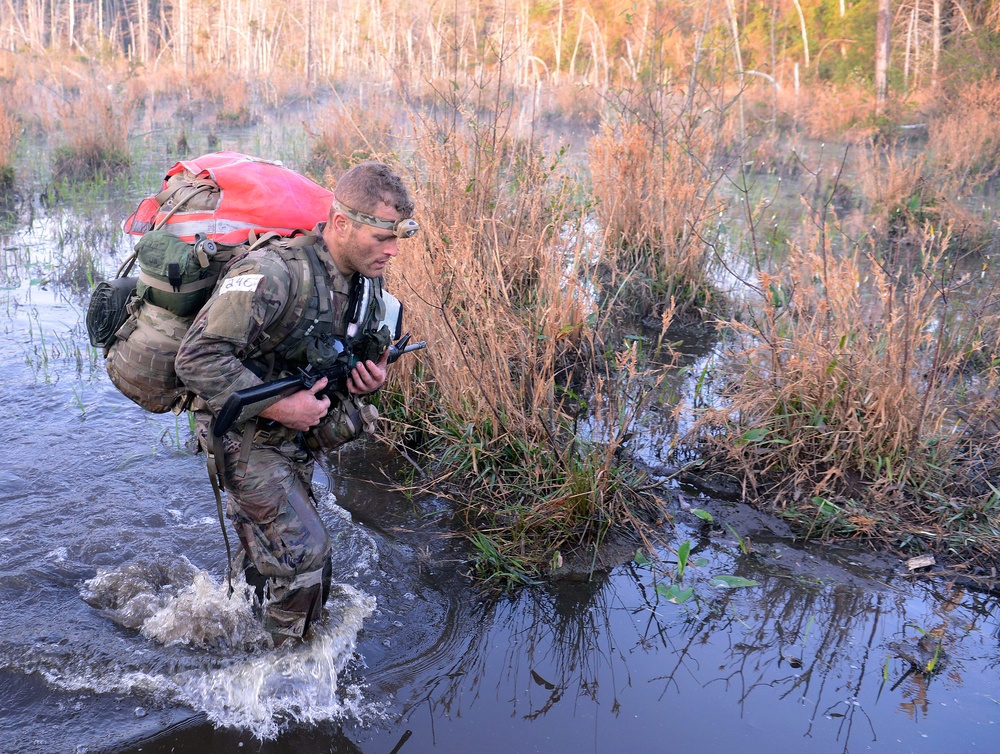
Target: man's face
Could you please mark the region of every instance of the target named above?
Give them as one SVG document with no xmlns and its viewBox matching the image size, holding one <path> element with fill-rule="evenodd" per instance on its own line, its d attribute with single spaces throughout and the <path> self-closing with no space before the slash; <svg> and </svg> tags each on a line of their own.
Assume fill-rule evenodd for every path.
<svg viewBox="0 0 1000 754">
<path fill-rule="evenodd" d="M 355 223 L 340 212 L 335 212 L 327 226 L 324 236 L 331 255 L 339 270 L 347 276 L 356 272 L 366 277 L 377 277 L 382 276 L 389 261 L 398 254 L 398 239 L 392 231 Z M 379 218 L 394 221 L 400 219 L 399 213 L 389 205 L 381 203 L 373 214 Z"/>
</svg>

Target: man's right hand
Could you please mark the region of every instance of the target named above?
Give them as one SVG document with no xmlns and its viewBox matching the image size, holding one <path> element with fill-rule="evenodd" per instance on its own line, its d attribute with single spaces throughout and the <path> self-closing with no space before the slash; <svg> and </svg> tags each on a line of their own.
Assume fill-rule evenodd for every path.
<svg viewBox="0 0 1000 754">
<path fill-rule="evenodd" d="M 300 431 L 306 431 L 319 424 L 329 411 L 331 403 L 329 396 L 316 395 L 328 385 L 327 377 L 322 377 L 309 389 L 296 392 L 279 400 L 259 413 L 260 417 L 275 421 L 289 428 Z"/>
</svg>

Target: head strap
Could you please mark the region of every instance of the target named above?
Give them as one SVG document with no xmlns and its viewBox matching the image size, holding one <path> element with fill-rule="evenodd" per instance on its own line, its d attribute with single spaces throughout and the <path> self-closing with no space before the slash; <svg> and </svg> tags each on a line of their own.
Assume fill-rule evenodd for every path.
<svg viewBox="0 0 1000 754">
<path fill-rule="evenodd" d="M 334 199 L 333 204 L 334 208 L 352 220 L 363 224 L 392 232 L 397 238 L 409 238 L 416 234 L 419 229 L 418 223 L 411 218 L 404 218 L 394 221 L 377 217 L 351 208 Z"/>
</svg>

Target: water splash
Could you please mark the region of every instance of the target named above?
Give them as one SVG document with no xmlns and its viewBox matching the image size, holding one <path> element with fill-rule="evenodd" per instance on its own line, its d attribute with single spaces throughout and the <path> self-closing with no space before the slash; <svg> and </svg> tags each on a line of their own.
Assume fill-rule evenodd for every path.
<svg viewBox="0 0 1000 754">
<path fill-rule="evenodd" d="M 271 650 L 269 637 L 261 628 L 250 599 L 251 590 L 240 577 L 232 582 L 236 592 L 230 599 L 227 582 L 219 582 L 181 557 L 136 560 L 113 569 L 104 569 L 82 586 L 82 598 L 120 626 L 137 630 L 155 649 L 144 667 L 106 666 L 68 678 L 58 673 L 46 674 L 50 683 L 65 688 L 150 694 L 167 702 L 183 704 L 203 713 L 216 725 L 246 730 L 261 740 L 275 738 L 289 722 L 313 723 L 352 717 L 363 721 L 378 713 L 378 707 L 364 700 L 361 687 L 355 684 L 340 685 L 340 675 L 357 658 L 355 652 L 358 631 L 376 608 L 376 599 L 348 585 L 334 585 L 323 619 L 314 624 L 309 641 L 290 643 Z M 184 652 L 183 661 L 167 654 L 169 650 Z"/>
<path fill-rule="evenodd" d="M 363 720 L 377 712 L 376 707 L 364 701 L 361 687 L 355 684 L 341 687 L 338 678 L 345 668 L 355 657 L 356 638 L 363 622 L 375 609 L 375 599 L 351 587 L 341 585 L 326 603 L 331 617 L 315 625 L 310 641 L 283 646 L 277 650 L 248 656 L 244 661 L 219 668 L 201 669 L 180 674 L 174 678 L 184 703 L 205 712 L 216 725 L 247 729 L 260 739 L 276 737 L 284 724 L 291 721 L 313 723 L 350 717 Z"/>
</svg>

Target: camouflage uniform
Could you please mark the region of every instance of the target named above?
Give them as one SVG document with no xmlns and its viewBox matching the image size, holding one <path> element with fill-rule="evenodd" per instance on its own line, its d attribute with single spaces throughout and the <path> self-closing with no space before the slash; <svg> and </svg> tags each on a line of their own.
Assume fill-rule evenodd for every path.
<svg viewBox="0 0 1000 754">
<path fill-rule="evenodd" d="M 177 375 L 212 411 L 196 411 L 199 441 L 206 452 L 210 450 L 209 422 L 233 391 L 257 385 L 305 364 L 306 343 L 316 330 L 331 329 L 342 337 L 346 328 L 345 315 L 353 283 L 335 267 L 322 238 L 322 222 L 313 233 L 298 239 L 297 246 L 311 254 L 312 281 L 308 279 L 306 264 L 287 260 L 288 255 L 272 243 L 254 250 L 234 263 L 220 281 L 183 340 L 176 359 Z M 329 590 L 331 542 L 310 496 L 314 463 L 302 433 L 268 420 L 258 419 L 249 448 L 244 447 L 246 421 L 275 401 L 254 405 L 224 437 L 225 461 L 221 470 L 228 493 L 227 512 L 238 534 L 248 577 L 264 594 L 264 625 L 272 634 L 301 637 L 319 613 Z M 336 399 L 325 422 L 337 420 Z M 322 317 L 312 316 L 326 308 Z"/>
</svg>

